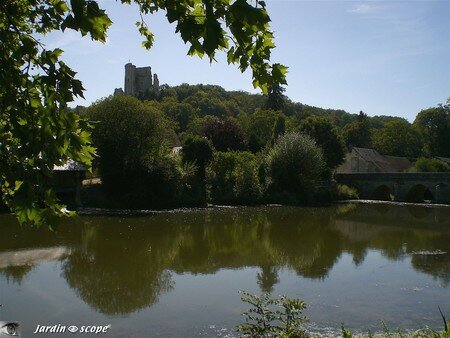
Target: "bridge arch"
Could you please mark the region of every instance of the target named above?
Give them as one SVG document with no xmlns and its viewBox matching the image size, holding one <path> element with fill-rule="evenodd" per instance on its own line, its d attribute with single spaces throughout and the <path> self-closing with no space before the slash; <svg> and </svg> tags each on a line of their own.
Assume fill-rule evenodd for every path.
<svg viewBox="0 0 450 338">
<path fill-rule="evenodd" d="M 422 184 L 416 184 L 409 189 L 407 196 L 407 201 L 410 202 L 418 202 L 433 201 L 435 198 L 433 194 L 429 188 Z"/>
<path fill-rule="evenodd" d="M 375 189 L 372 194 L 371 199 L 377 200 L 390 201 L 393 199 L 393 193 L 389 187 L 387 185 L 383 184 L 382 184 Z"/>
</svg>

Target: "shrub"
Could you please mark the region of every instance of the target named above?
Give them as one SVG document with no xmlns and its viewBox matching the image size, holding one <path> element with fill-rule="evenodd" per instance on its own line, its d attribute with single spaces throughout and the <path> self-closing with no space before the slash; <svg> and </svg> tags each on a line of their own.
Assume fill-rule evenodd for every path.
<svg viewBox="0 0 450 338">
<path fill-rule="evenodd" d="M 239 291 L 244 295 L 240 298 L 243 302 L 251 305 L 250 309 L 244 312 L 245 323 L 236 326 L 236 328 L 241 337 L 263 337 L 286 338 L 318 338 L 328 336 L 317 333 L 310 333 L 304 327 L 308 321 L 307 317 L 303 316 L 303 311 L 306 307 L 306 303 L 298 299 L 283 296 L 276 298 L 270 298 L 270 294 L 253 295 L 246 291 Z M 399 328 L 393 332 L 382 320 L 381 322 L 383 331 L 375 333 L 370 332 L 353 334 L 350 330 L 346 329 L 343 323 L 341 325 L 341 338 L 362 337 L 393 338 L 422 338 L 426 337 L 439 338 L 450 338 L 450 329 L 447 320 L 438 306 L 443 322 L 443 329 L 439 331 L 434 330 L 426 326 L 414 331 L 406 331 Z"/>
<path fill-rule="evenodd" d="M 267 157 L 268 183 L 269 192 L 273 197 L 278 198 L 282 195 L 286 196 L 290 195 L 295 199 L 301 201 L 309 201 L 313 195 L 315 186 L 320 178 L 325 167 L 325 163 L 321 149 L 316 144 L 309 136 L 295 132 L 285 134 L 277 139 L 273 148 L 269 151 Z"/>
<path fill-rule="evenodd" d="M 307 322 L 306 317 L 302 316 L 302 312 L 306 308 L 306 304 L 302 301 L 297 299 L 293 299 L 283 296 L 276 299 L 271 299 L 267 293 L 260 296 L 251 294 L 245 291 L 240 291 L 243 294 L 242 301 L 251 305 L 251 308 L 243 314 L 245 318 L 245 324 L 237 325 L 237 331 L 242 333 L 242 337 L 268 337 L 305 338 L 310 336 L 305 330 L 300 327 Z"/>
<path fill-rule="evenodd" d="M 411 172 L 450 172 L 450 166 L 443 161 L 437 158 L 427 158 L 421 157 L 423 158 L 419 158 L 409 170 Z"/>
<path fill-rule="evenodd" d="M 215 152 L 213 159 L 207 170 L 207 179 L 211 197 L 212 203 L 235 204 L 254 204 L 259 202 L 262 194 L 261 186 L 258 175 L 258 162 L 256 156 L 249 152 Z"/>
<path fill-rule="evenodd" d="M 339 200 L 359 199 L 358 191 L 354 188 L 352 188 L 346 185 L 340 184 L 339 183 L 336 187 L 336 198 Z"/>
</svg>

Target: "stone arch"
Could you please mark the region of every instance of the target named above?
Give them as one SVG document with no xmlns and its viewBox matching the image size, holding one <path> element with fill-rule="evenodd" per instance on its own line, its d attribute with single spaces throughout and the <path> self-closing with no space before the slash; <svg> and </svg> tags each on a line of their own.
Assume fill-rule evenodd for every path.
<svg viewBox="0 0 450 338">
<path fill-rule="evenodd" d="M 393 198 L 393 194 L 391 190 L 387 185 L 384 184 L 379 186 L 373 191 L 371 198 L 375 200 L 391 201 Z"/>
<path fill-rule="evenodd" d="M 410 202 L 417 202 L 421 203 L 427 201 L 432 201 L 434 200 L 434 196 L 430 189 L 422 184 L 417 184 L 415 185 L 409 189 L 407 196 L 407 201 Z"/>
</svg>

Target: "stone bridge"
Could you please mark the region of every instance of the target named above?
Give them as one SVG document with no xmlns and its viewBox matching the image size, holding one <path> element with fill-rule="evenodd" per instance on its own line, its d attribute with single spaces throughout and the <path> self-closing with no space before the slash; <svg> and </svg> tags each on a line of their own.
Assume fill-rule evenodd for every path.
<svg viewBox="0 0 450 338">
<path fill-rule="evenodd" d="M 347 185 L 358 190 L 360 199 L 383 200 L 389 200 L 405 202 L 423 202 L 428 201 L 435 203 L 450 204 L 450 173 L 352 173 L 344 174 L 335 174 L 335 178 L 338 183 Z"/>
</svg>

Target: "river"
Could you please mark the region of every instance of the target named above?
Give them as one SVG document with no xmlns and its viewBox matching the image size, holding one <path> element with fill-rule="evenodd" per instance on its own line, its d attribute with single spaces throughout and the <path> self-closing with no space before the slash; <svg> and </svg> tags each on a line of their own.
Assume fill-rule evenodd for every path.
<svg viewBox="0 0 450 338">
<path fill-rule="evenodd" d="M 243 321 L 241 313 L 248 308 L 240 299 L 239 289 L 255 293 L 268 292 L 274 296 L 283 295 L 299 298 L 307 302 L 308 329 L 325 333 L 338 330 L 342 322 L 354 331 L 381 330 L 380 320 L 384 320 L 389 327 L 418 328 L 423 325 L 442 328 L 438 306 L 450 317 L 450 209 L 412 206 L 343 204 L 329 207 L 313 208 L 291 207 L 263 207 L 199 210 L 163 213 L 138 217 L 114 217 L 84 216 L 64 222 L 53 232 L 46 228 L 34 229 L 19 226 L 11 215 L 0 215 L 0 320 L 20 321 L 24 337 L 29 337 L 38 325 L 111 325 L 107 337 L 162 337 L 233 336 L 235 326 Z"/>
</svg>

